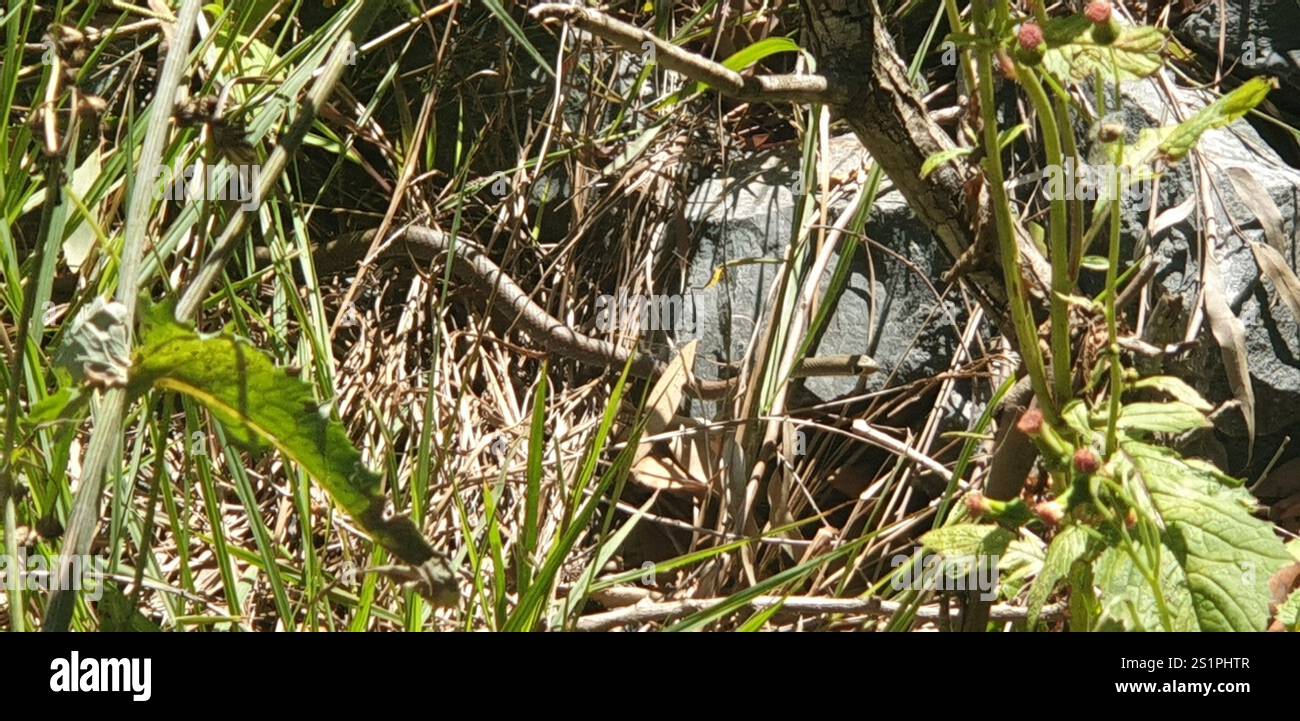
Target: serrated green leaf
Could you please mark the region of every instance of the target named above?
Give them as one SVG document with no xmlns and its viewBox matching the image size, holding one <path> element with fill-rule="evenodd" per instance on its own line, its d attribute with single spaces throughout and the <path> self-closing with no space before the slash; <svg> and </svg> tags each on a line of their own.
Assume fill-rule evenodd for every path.
<svg viewBox="0 0 1300 721">
<path fill-rule="evenodd" d="M 1269 619 L 1269 576 L 1292 559 L 1270 524 L 1253 516 L 1255 501 L 1245 489 L 1226 486 L 1216 475 L 1185 461 L 1170 450 L 1126 439 L 1120 443 L 1117 469 L 1140 481 L 1163 528 L 1162 540 L 1184 573 L 1200 630 L 1263 630 Z"/>
<path fill-rule="evenodd" d="M 1291 630 L 1296 630 L 1296 626 L 1300 623 L 1300 590 L 1295 590 L 1288 598 L 1278 609 L 1276 616 L 1276 620 Z"/>
<path fill-rule="evenodd" d="M 1156 631 L 1198 631 L 1198 620 L 1185 572 L 1170 549 L 1162 549 L 1159 559 L 1159 584 L 1169 622 L 1167 629 L 1154 590 L 1124 548 L 1112 547 L 1105 550 L 1094 565 L 1095 582 L 1100 589 L 1102 610 L 1098 625 L 1099 630 Z"/>
<path fill-rule="evenodd" d="M 1071 525 L 1064 529 L 1054 537 L 1044 557 L 1041 569 L 1031 586 L 1028 598 L 1028 626 L 1032 629 L 1036 623 L 1044 605 L 1061 581 L 1069 576 L 1071 566 L 1087 552 L 1089 536 L 1085 528 L 1079 525 Z"/>
<path fill-rule="evenodd" d="M 990 556 L 1001 555 L 1015 536 L 1012 532 L 1000 526 L 987 524 L 960 523 L 935 529 L 922 536 L 921 541 L 924 548 L 929 551 L 950 558 L 956 558 L 970 556 Z"/>
<path fill-rule="evenodd" d="M 1208 412 L 1213 409 L 1213 405 L 1204 400 L 1198 392 L 1184 381 L 1174 376 L 1151 376 L 1137 381 L 1130 386 L 1132 390 L 1155 390 L 1166 394 L 1183 403 L 1203 412 Z"/>
<path fill-rule="evenodd" d="M 1180 401 L 1156 403 L 1139 402 L 1126 404 L 1122 408 L 1116 425 L 1119 429 L 1128 432 L 1180 433 L 1199 428 L 1207 428 L 1213 426 L 1203 412 L 1188 404 Z"/>
<path fill-rule="evenodd" d="M 1123 26 L 1110 44 L 1099 42 L 1094 36 L 1094 26 L 1082 14 L 1051 20 L 1043 26 L 1046 49 L 1043 58 L 1043 65 L 1046 70 L 1062 81 L 1082 82 L 1100 71 L 1108 80 L 1118 74 L 1122 81 L 1146 77 L 1157 71 L 1163 64 L 1162 54 L 1167 38 L 1162 29 L 1146 26 Z"/>
<path fill-rule="evenodd" d="M 437 595 L 432 600 L 450 602 L 455 598 L 453 577 L 449 567 L 427 564 L 439 558 L 407 517 L 387 514 L 380 476 L 368 469 L 340 423 L 323 410 L 307 384 L 278 367 L 247 342 L 230 334 L 202 335 L 189 326 L 163 319 L 155 312 L 134 354 L 129 385 L 134 394 L 151 387 L 179 392 L 201 403 L 225 426 L 231 438 L 253 450 L 272 446 L 304 469 L 356 523 L 397 557 L 416 566 L 424 565 L 434 576 Z"/>
<path fill-rule="evenodd" d="M 1231 124 L 1256 107 L 1276 85 L 1274 78 L 1256 77 L 1244 83 L 1238 88 L 1208 105 L 1186 121 L 1173 128 L 1159 146 L 1160 153 L 1170 160 L 1178 160 L 1186 156 L 1191 150 L 1204 132 Z"/>
<path fill-rule="evenodd" d="M 1002 598 L 1009 600 L 1016 598 L 1031 580 L 1040 574 L 1044 562 L 1046 547 L 1040 539 L 1026 532 L 1022 532 L 1021 536 L 1011 542 L 1003 555 L 999 558 L 997 568 L 998 574 L 999 592 Z"/>
</svg>

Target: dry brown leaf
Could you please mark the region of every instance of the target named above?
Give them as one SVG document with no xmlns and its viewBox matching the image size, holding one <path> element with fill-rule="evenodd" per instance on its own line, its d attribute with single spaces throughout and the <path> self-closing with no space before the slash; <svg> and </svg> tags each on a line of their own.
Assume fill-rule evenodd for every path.
<svg viewBox="0 0 1300 721">
<path fill-rule="evenodd" d="M 686 344 L 670 362 L 650 392 L 644 436 L 653 436 L 671 430 L 673 426 L 673 419 L 684 397 L 685 387 L 694 364 L 698 340 L 694 340 Z"/>
<path fill-rule="evenodd" d="M 1252 241 L 1251 248 L 1260 270 L 1272 283 L 1282 301 L 1289 309 L 1296 322 L 1300 325 L 1300 279 L 1288 265 L 1282 254 L 1268 245 Z"/>
<path fill-rule="evenodd" d="M 674 418 L 684 396 L 684 390 L 694 363 L 698 341 L 692 341 L 683 347 L 675 358 L 671 361 L 650 392 L 643 437 L 657 435 L 675 429 Z M 642 442 L 637 449 L 631 471 L 633 480 L 646 487 L 676 493 L 683 493 L 701 497 L 707 493 L 708 485 L 669 453 L 657 454 L 654 449 L 666 446 L 650 442 Z"/>
<path fill-rule="evenodd" d="M 1220 348 L 1226 374 L 1234 396 L 1239 403 L 1247 427 L 1248 441 L 1248 461 L 1252 457 L 1255 432 L 1255 401 L 1248 368 L 1246 339 L 1243 325 L 1233 313 L 1224 295 L 1219 267 L 1211 249 L 1207 249 L 1205 256 L 1205 266 L 1203 294 L 1204 301 L 1203 306 L 1212 334 Z"/>
<path fill-rule="evenodd" d="M 1195 208 L 1195 195 L 1190 195 L 1187 199 L 1178 205 L 1163 210 L 1151 221 L 1148 227 L 1148 238 L 1155 238 L 1165 230 L 1185 220 Z"/>
<path fill-rule="evenodd" d="M 1285 248 L 1282 214 L 1270 195 L 1251 174 L 1247 169 L 1240 167 L 1229 167 L 1226 172 L 1239 198 L 1255 215 L 1260 222 L 1266 238 L 1271 246 L 1280 252 Z"/>
</svg>

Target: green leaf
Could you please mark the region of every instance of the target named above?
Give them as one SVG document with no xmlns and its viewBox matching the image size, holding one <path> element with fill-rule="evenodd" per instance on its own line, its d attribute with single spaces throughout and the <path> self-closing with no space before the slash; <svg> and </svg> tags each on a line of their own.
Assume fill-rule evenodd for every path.
<svg viewBox="0 0 1300 721">
<path fill-rule="evenodd" d="M 1098 623 L 1098 630 L 1155 631 L 1198 631 L 1198 621 L 1185 572 L 1170 549 L 1162 548 L 1159 557 L 1159 585 L 1170 624 L 1167 629 L 1153 587 L 1124 548 L 1112 547 L 1104 551 L 1094 566 L 1094 579 L 1101 592 L 1102 613 Z"/>
<path fill-rule="evenodd" d="M 1015 538 L 1015 534 L 1001 526 L 986 524 L 960 523 L 935 529 L 922 536 L 921 541 L 924 548 L 934 553 L 951 558 L 974 556 L 990 556 L 1001 555 L 1011 541 Z"/>
<path fill-rule="evenodd" d="M 1288 598 L 1278 609 L 1276 616 L 1276 620 L 1291 630 L 1296 630 L 1296 626 L 1300 623 L 1300 590 L 1295 590 Z"/>
<path fill-rule="evenodd" d="M 997 564 L 999 591 L 1002 597 L 1007 600 L 1016 598 L 1029 582 L 1041 572 L 1045 558 L 1045 544 L 1039 539 L 1031 534 L 1025 532 L 1009 544 L 1004 555 L 1000 557 Z"/>
<path fill-rule="evenodd" d="M 975 149 L 970 147 L 953 147 L 934 153 L 924 161 L 919 176 L 924 179 L 930 175 L 937 168 L 957 158 L 970 155 Z M 1003 150 L 1027 130 L 1027 124 L 1021 123 L 999 132 L 998 148 Z"/>
<path fill-rule="evenodd" d="M 947 163 L 960 157 L 967 156 L 973 152 L 973 148 L 965 147 L 955 147 L 939 151 L 927 157 L 922 166 L 920 172 L 921 179 L 927 178 L 934 170 Z"/>
<path fill-rule="evenodd" d="M 1101 256 L 1091 255 L 1086 255 L 1081 258 L 1080 266 L 1091 271 L 1105 272 L 1109 267 L 1109 262 L 1107 258 Z"/>
<path fill-rule="evenodd" d="M 64 386 L 45 398 L 33 404 L 23 422 L 33 426 L 58 421 L 67 421 L 77 419 L 84 408 L 88 405 L 91 396 L 80 387 L 68 384 Z"/>
<path fill-rule="evenodd" d="M 1100 42 L 1095 38 L 1093 24 L 1080 14 L 1069 17 L 1050 20 L 1043 27 L 1046 50 L 1043 56 L 1043 67 L 1058 79 L 1069 82 L 1081 82 L 1100 72 L 1107 80 L 1118 74 L 1122 81 L 1146 77 L 1157 71 L 1163 64 L 1162 52 L 1166 42 L 1166 34 L 1161 29 L 1145 26 L 1122 26 L 1115 38 L 1109 43 Z"/>
<path fill-rule="evenodd" d="M 1068 576 L 1075 561 L 1081 559 L 1088 549 L 1088 532 L 1082 525 L 1070 525 L 1055 536 L 1048 548 L 1042 563 L 1042 567 L 1031 587 L 1028 598 L 1028 626 L 1032 629 L 1041 613 L 1043 607 L 1060 582 Z"/>
<path fill-rule="evenodd" d="M 785 52 L 800 52 L 801 48 L 791 38 L 781 37 L 769 37 L 742 48 L 721 62 L 727 68 L 738 73 L 748 69 L 769 56 Z M 708 89 L 709 85 L 697 81 L 666 99 L 655 108 L 661 112 L 669 109 L 681 102 L 692 98 Z"/>
<path fill-rule="evenodd" d="M 1087 445 L 1091 444 L 1094 436 L 1094 430 L 1089 418 L 1089 413 L 1085 404 L 1080 401 L 1071 401 L 1062 409 L 1061 414 L 1062 419 L 1066 424 L 1077 436 L 1081 443 Z"/>
<path fill-rule="evenodd" d="M 1070 612 L 1069 621 L 1071 631 L 1084 632 L 1092 630 L 1100 614 L 1098 600 L 1092 589 L 1094 588 L 1092 568 L 1091 564 L 1081 560 L 1075 562 L 1070 569 L 1069 582 L 1073 590 L 1070 596 L 1069 607 Z"/>
<path fill-rule="evenodd" d="M 226 427 L 232 440 L 253 450 L 273 447 L 300 466 L 325 489 L 340 508 L 395 556 L 428 572 L 434 602 L 453 603 L 458 597 L 452 571 L 437 555 L 406 516 L 388 514 L 379 475 L 368 469 L 342 426 L 316 400 L 309 385 L 272 364 L 268 358 L 245 341 L 229 334 L 201 335 L 191 327 L 167 319 L 155 309 L 133 358 L 129 387 L 134 394 L 152 388 L 176 391 L 201 403 Z"/>
<path fill-rule="evenodd" d="M 1137 402 L 1123 405 L 1117 423 L 1119 429 L 1130 432 L 1180 433 L 1199 428 L 1207 428 L 1213 426 L 1202 411 L 1191 405 L 1180 401 L 1159 403 Z"/>
<path fill-rule="evenodd" d="M 105 632 L 160 632 L 159 626 L 152 621 L 131 604 L 130 599 L 113 584 L 104 584 L 102 598 L 98 601 L 97 610 L 101 619 L 101 630 Z"/>
<path fill-rule="evenodd" d="M 1200 630 L 1263 630 L 1269 621 L 1269 577 L 1292 558 L 1275 534 L 1271 524 L 1254 516 L 1255 500 L 1244 488 L 1226 486 L 1218 476 L 1200 465 L 1190 464 L 1170 450 L 1126 439 L 1119 446 L 1117 469 L 1143 484 L 1162 526 L 1162 542 L 1184 572 L 1186 589 L 1190 592 Z"/>
<path fill-rule="evenodd" d="M 1203 412 L 1207 413 L 1213 409 L 1213 405 L 1204 400 L 1198 392 L 1184 381 L 1174 376 L 1151 376 L 1134 382 L 1130 387 L 1133 391 L 1146 390 L 1155 390 L 1166 394 L 1183 403 Z"/>
<path fill-rule="evenodd" d="M 1160 153 L 1169 160 L 1175 161 L 1187 156 L 1204 132 L 1231 124 L 1256 107 L 1276 85 L 1276 79 L 1265 77 L 1256 77 L 1244 83 L 1238 88 L 1207 106 L 1186 121 L 1173 128 L 1159 146 Z"/>
<path fill-rule="evenodd" d="M 555 78 L 555 72 L 547 61 L 527 37 L 523 30 L 498 0 L 483 0 L 485 5 L 510 34 L 534 60 L 542 70 L 550 76 Z"/>
</svg>

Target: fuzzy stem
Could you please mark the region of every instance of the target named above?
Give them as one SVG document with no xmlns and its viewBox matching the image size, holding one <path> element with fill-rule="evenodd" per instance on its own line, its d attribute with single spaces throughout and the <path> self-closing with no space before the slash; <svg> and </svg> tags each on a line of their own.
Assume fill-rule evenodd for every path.
<svg viewBox="0 0 1300 721">
<path fill-rule="evenodd" d="M 1065 297 L 1071 290 L 1069 260 L 1067 207 L 1063 194 L 1058 192 L 1051 195 L 1049 212 L 1050 254 L 1052 273 L 1052 291 L 1050 299 L 1052 369 L 1054 398 L 1057 406 L 1063 405 L 1070 396 L 1071 388 L 1070 376 L 1069 311 Z M 1038 116 L 1047 164 L 1064 172 L 1064 159 L 1060 142 L 1060 134 L 1051 102 L 1036 74 L 1032 69 L 1021 66 L 1016 69 Z"/>
<path fill-rule="evenodd" d="M 1015 329 L 1018 337 L 1020 350 L 1035 394 L 1039 399 L 1044 415 L 1049 422 L 1057 422 L 1058 414 L 1049 392 L 1035 324 L 1030 314 L 1020 271 L 1020 254 L 1014 235 L 1014 223 L 1007 194 L 999 147 L 992 78 L 993 50 L 988 42 L 977 45 L 978 59 L 977 63 L 979 100 L 986 156 L 984 162 L 988 177 L 988 186 L 994 209 L 1000 257 Z M 984 0 L 974 0 L 975 25 L 981 29 L 987 27 L 987 7 Z"/>
</svg>

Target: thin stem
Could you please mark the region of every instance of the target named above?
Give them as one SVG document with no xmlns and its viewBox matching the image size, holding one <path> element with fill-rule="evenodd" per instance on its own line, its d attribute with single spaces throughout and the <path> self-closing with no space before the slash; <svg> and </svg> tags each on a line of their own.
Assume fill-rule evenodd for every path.
<svg viewBox="0 0 1300 721">
<path fill-rule="evenodd" d="M 258 175 L 250 210 L 233 214 L 207 257 L 178 302 L 175 312 L 176 319 L 185 322 L 193 320 L 212 285 L 219 278 L 230 255 L 243 235 L 262 200 L 272 193 L 291 155 L 296 152 L 311 126 L 319 110 L 327 101 L 341 77 L 349 55 L 349 34 L 345 34 L 336 45 L 324 66 L 324 70 L 313 86 L 297 117 Z"/>
<path fill-rule="evenodd" d="M 1117 426 L 1123 386 L 1123 369 L 1121 364 L 1116 312 L 1116 299 L 1118 295 L 1118 271 L 1120 251 L 1121 206 L 1119 173 L 1113 171 L 1110 175 L 1110 238 L 1108 259 L 1105 310 L 1110 368 L 1110 387 L 1106 441 L 1106 451 L 1108 456 L 1117 450 Z M 1117 141 L 1115 167 L 1123 167 L 1123 138 Z"/>
<path fill-rule="evenodd" d="M 1069 310 L 1065 297 L 1071 290 L 1068 238 L 1067 207 L 1063 192 L 1051 193 L 1049 215 L 1050 255 L 1052 274 L 1052 285 L 1050 301 L 1052 367 L 1054 386 L 1054 399 L 1058 407 L 1064 404 L 1071 394 L 1070 379 Z M 1038 116 L 1047 163 L 1064 173 L 1065 166 L 1056 119 L 1050 100 L 1034 70 L 1021 66 L 1017 71 Z"/>
<path fill-rule="evenodd" d="M 153 200 L 153 186 L 148 180 L 157 177 L 178 86 L 187 66 L 190 46 L 201 4 L 200 0 L 185 0 L 180 10 L 171 46 L 160 74 L 153 107 L 128 205 L 116 298 L 125 308 L 127 342 L 129 346 L 138 289 L 138 277 Z M 116 388 L 106 391 L 86 454 L 81 480 L 72 507 L 60 561 L 58 590 L 52 592 L 46 612 L 44 630 L 66 630 L 71 620 L 77 595 L 72 589 L 71 575 L 74 557 L 87 554 L 95 532 L 104 472 L 121 441 L 121 426 L 127 399 L 125 389 Z"/>
<path fill-rule="evenodd" d="M 994 105 L 992 69 L 994 59 L 990 42 L 977 45 L 978 59 L 977 63 L 979 100 L 983 129 L 985 152 L 984 166 L 988 175 L 988 186 L 994 209 L 1000 257 L 1019 346 L 1030 380 L 1045 416 L 1049 422 L 1056 422 L 1059 417 L 1049 392 L 1035 324 L 1029 312 L 1020 270 L 1020 256 L 1014 233 L 1014 223 L 1006 190 L 998 140 L 997 120 Z M 977 26 L 986 27 L 987 8 L 983 0 L 974 0 L 973 5 Z"/>
</svg>

